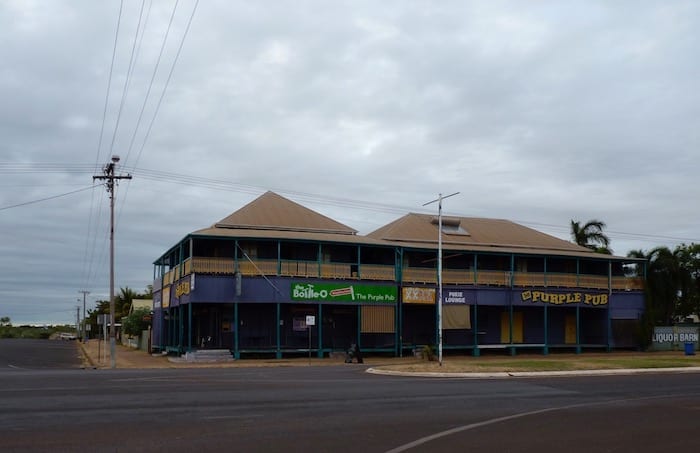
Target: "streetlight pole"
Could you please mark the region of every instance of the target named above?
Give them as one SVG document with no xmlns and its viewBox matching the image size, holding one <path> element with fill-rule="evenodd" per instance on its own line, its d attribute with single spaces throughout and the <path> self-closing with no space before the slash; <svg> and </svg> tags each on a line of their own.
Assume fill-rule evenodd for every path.
<svg viewBox="0 0 700 453">
<path fill-rule="evenodd" d="M 443 358 L 443 339 L 442 316 L 442 247 L 442 200 L 453 196 L 459 194 L 459 191 L 443 197 L 441 193 L 440 193 L 438 198 L 424 204 L 423 206 L 438 202 L 438 307 L 437 314 L 438 336 L 438 356 L 439 366 L 442 366 Z"/>
<path fill-rule="evenodd" d="M 132 179 L 131 175 L 115 175 L 115 168 L 120 159 L 119 156 L 114 155 L 111 159 L 112 161 L 103 168 L 104 175 L 100 176 L 93 176 L 93 180 L 106 180 L 106 187 L 110 200 L 110 302 L 110 329 L 109 333 L 110 339 L 110 362 L 111 368 L 116 368 L 116 334 L 114 284 L 114 202 L 115 196 L 114 192 L 115 186 L 115 180 L 126 179 Z"/>
</svg>

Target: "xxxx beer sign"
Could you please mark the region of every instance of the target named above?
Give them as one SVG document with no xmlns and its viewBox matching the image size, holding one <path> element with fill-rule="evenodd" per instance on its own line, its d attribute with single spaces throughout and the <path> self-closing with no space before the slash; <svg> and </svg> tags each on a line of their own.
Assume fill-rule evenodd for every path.
<svg viewBox="0 0 700 453">
<path fill-rule="evenodd" d="M 292 283 L 291 288 L 291 299 L 295 301 L 316 301 L 339 302 L 382 303 L 395 303 L 397 300 L 397 287 L 389 286 L 345 284 L 305 283 Z"/>
<path fill-rule="evenodd" d="M 529 301 L 533 303 L 543 303 L 555 305 L 565 305 L 580 304 L 596 306 L 607 305 L 609 300 L 608 294 L 593 294 L 577 292 L 565 293 L 550 293 L 542 291 L 523 291 L 521 294 L 521 300 L 524 302 Z"/>
<path fill-rule="evenodd" d="M 402 299 L 403 303 L 408 304 L 435 304 L 436 296 L 436 292 L 435 288 L 411 287 L 403 287 L 402 290 Z"/>
</svg>

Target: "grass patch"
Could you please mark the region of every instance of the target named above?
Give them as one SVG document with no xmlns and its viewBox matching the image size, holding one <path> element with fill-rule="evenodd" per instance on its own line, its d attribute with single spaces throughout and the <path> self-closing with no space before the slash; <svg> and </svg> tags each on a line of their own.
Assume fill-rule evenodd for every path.
<svg viewBox="0 0 700 453">
<path fill-rule="evenodd" d="M 442 367 L 438 362 L 420 361 L 406 362 L 391 364 L 390 362 L 376 367 L 383 369 L 408 372 L 429 372 L 452 373 L 487 372 L 520 372 L 589 370 L 612 369 L 644 369 L 686 367 L 700 367 L 700 356 L 685 356 L 680 352 L 627 353 L 562 354 L 554 354 L 545 358 L 539 356 L 499 357 L 490 356 L 486 357 L 460 357 L 452 356 L 444 359 Z"/>
</svg>

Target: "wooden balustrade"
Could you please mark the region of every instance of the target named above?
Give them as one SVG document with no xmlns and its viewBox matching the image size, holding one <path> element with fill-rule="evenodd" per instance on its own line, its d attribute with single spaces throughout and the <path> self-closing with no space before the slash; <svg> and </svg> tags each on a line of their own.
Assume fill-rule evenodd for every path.
<svg viewBox="0 0 700 453">
<path fill-rule="evenodd" d="M 243 260 L 239 260 L 239 269 L 242 275 L 249 275 L 254 276 L 259 275 L 274 276 L 278 274 L 278 260 L 256 260 L 250 261 L 245 259 Z"/>
<path fill-rule="evenodd" d="M 477 284 L 485 285 L 506 286 L 510 286 L 510 272 L 506 271 L 498 271 L 482 270 L 478 270 L 476 274 L 477 274 Z"/>
<path fill-rule="evenodd" d="M 513 285 L 520 287 L 544 287 L 545 283 L 545 273 L 539 273 L 515 272 L 513 275 Z"/>
<path fill-rule="evenodd" d="M 317 261 L 293 261 L 281 260 L 280 275 L 284 276 L 307 277 L 319 277 L 319 265 Z"/>
<path fill-rule="evenodd" d="M 233 274 L 235 270 L 235 262 L 233 258 L 221 258 L 199 257 L 192 257 L 192 267 L 191 265 L 192 272 L 198 273 L 215 274 Z"/>
<path fill-rule="evenodd" d="M 609 283 L 609 278 L 606 276 L 584 275 L 579 275 L 578 282 L 578 286 L 583 288 L 600 289 L 608 289 Z"/>
<path fill-rule="evenodd" d="M 430 268 L 412 268 L 408 267 L 403 269 L 403 275 L 402 282 L 423 283 L 437 283 L 437 270 Z"/>
<path fill-rule="evenodd" d="M 357 275 L 352 275 L 352 265 L 345 263 L 321 263 L 321 278 L 339 279 L 338 278 L 344 279 L 357 278 Z"/>
<path fill-rule="evenodd" d="M 395 267 L 392 265 L 382 265 L 362 264 L 360 267 L 360 274 L 362 279 L 371 280 L 377 280 L 396 281 L 396 276 Z"/>
<path fill-rule="evenodd" d="M 545 276 L 546 287 L 555 287 L 574 288 L 578 286 L 577 278 L 577 274 L 561 274 L 547 273 Z"/>
</svg>

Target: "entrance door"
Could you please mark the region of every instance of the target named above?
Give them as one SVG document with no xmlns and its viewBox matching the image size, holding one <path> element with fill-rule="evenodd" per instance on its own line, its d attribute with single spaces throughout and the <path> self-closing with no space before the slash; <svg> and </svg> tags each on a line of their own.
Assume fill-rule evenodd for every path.
<svg viewBox="0 0 700 453">
<path fill-rule="evenodd" d="M 565 322 L 565 344 L 577 344 L 576 319 L 576 315 L 566 315 Z"/>
<path fill-rule="evenodd" d="M 513 312 L 512 322 L 513 320 L 512 329 L 512 343 L 523 343 L 523 312 Z M 510 343 L 510 313 L 506 311 L 501 313 L 501 343 L 506 344 Z"/>
</svg>

